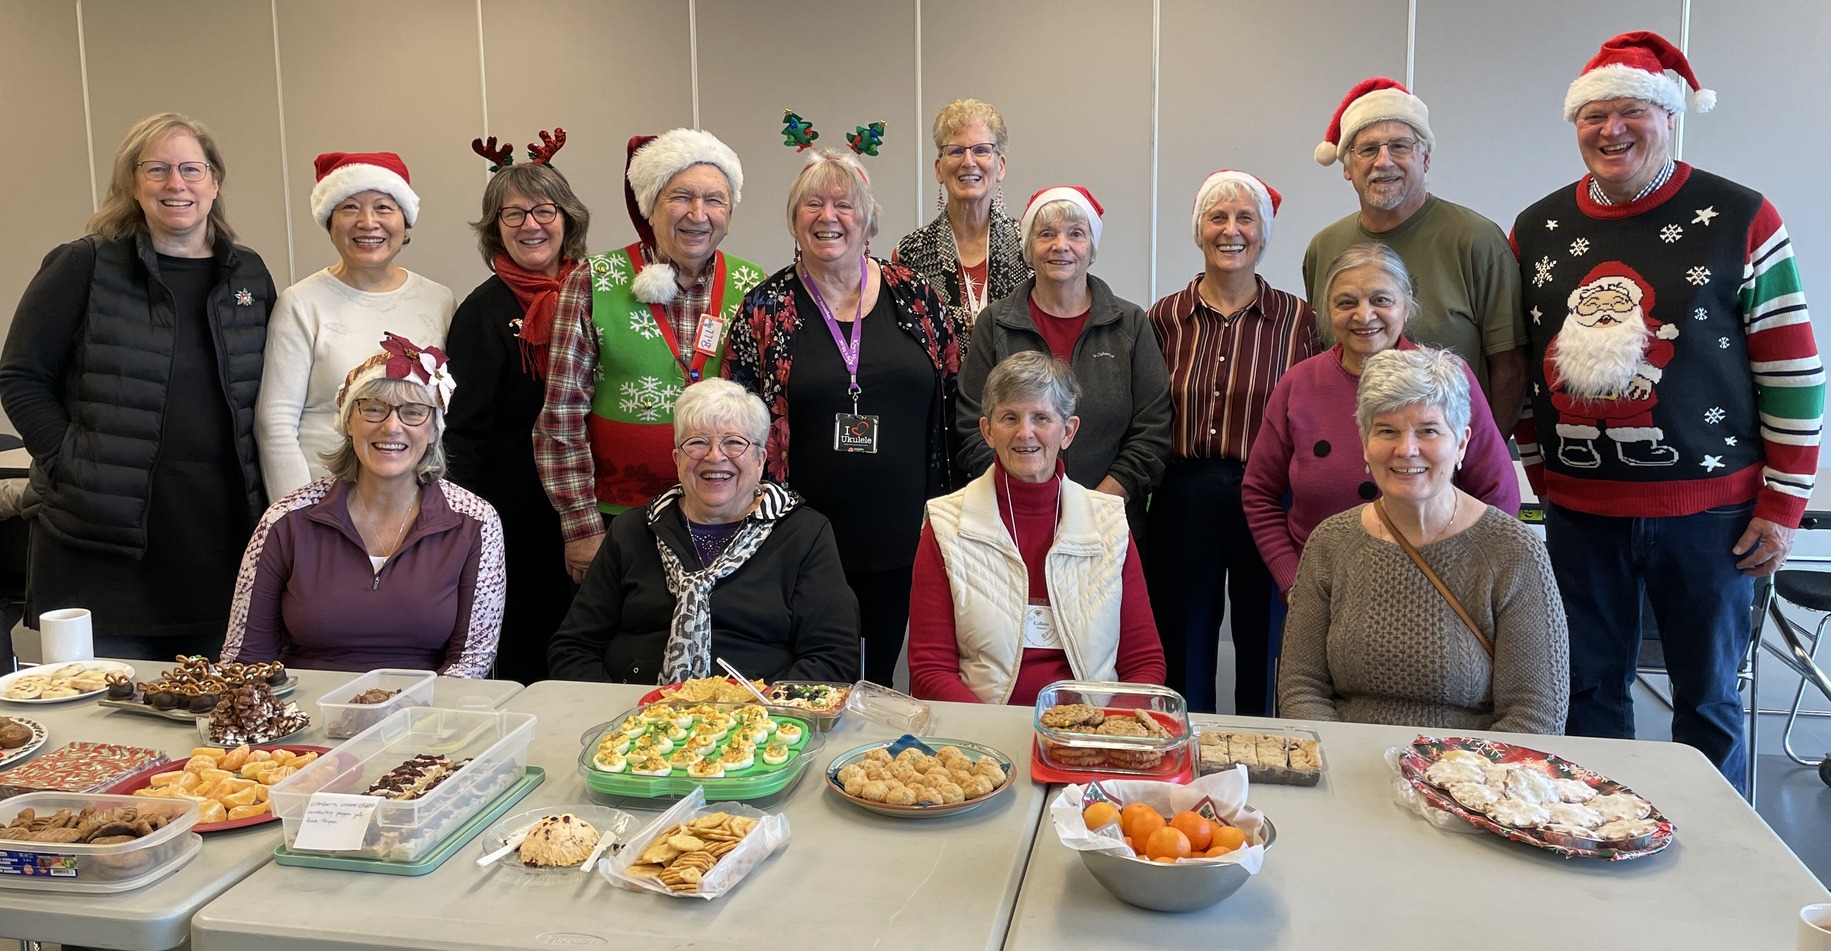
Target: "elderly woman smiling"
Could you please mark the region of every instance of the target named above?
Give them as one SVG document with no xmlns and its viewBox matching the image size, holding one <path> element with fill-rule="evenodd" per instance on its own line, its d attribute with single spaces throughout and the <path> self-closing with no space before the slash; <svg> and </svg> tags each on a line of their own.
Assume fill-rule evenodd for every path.
<svg viewBox="0 0 1831 951">
<path fill-rule="evenodd" d="M 996 455 L 991 469 L 960 491 L 929 502 L 912 583 L 909 658 L 911 688 L 918 698 L 1031 705 L 1042 687 L 1062 678 L 1163 683 L 1165 667 L 1136 546 L 1131 543 L 1122 500 L 1069 481 L 1058 454 L 1074 441 L 1081 422 L 1074 414 L 1080 391 L 1066 364 L 1045 353 L 1024 350 L 1003 360 L 986 379 L 980 433 Z"/>
<path fill-rule="evenodd" d="M 1278 688 L 1279 715 L 1302 719 L 1391 723 L 1435 728 L 1562 733 L 1568 696 L 1568 628 L 1544 544 L 1510 515 L 1456 488 L 1451 476 L 1470 446 L 1471 387 L 1466 366 L 1447 350 L 1385 351 L 1369 359 L 1363 369 L 1355 412 L 1365 460 L 1382 498 L 1324 520 L 1310 536 L 1291 595 Z"/>
<path fill-rule="evenodd" d="M 847 682 L 859 676 L 858 603 L 846 585 L 830 523 L 792 492 L 761 480 L 768 415 L 761 401 L 730 381 L 715 378 L 689 386 L 674 405 L 675 461 L 680 483 L 642 507 L 615 516 L 565 621 L 551 641 L 549 658 L 553 676 L 560 679 L 663 684 L 712 674 L 714 657 L 723 657 L 750 677 Z"/>
</svg>

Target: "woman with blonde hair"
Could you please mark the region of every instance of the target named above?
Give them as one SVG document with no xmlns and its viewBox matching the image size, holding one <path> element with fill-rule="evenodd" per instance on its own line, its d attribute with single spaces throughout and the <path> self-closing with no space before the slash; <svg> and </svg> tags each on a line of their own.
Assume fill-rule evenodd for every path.
<svg viewBox="0 0 1831 951">
<path fill-rule="evenodd" d="M 168 658 L 175 653 L 215 653 L 220 646 L 241 549 L 265 502 L 252 425 L 274 285 L 260 255 L 236 242 L 220 196 L 227 169 L 215 139 L 201 123 L 178 113 L 161 113 L 137 122 L 117 150 L 108 192 L 85 237 L 53 249 L 23 294 L 0 358 L 0 402 L 34 458 L 25 513 L 31 530 L 26 621 L 32 627 L 46 609 L 84 607 L 92 612 L 96 652 L 103 657 Z"/>
</svg>

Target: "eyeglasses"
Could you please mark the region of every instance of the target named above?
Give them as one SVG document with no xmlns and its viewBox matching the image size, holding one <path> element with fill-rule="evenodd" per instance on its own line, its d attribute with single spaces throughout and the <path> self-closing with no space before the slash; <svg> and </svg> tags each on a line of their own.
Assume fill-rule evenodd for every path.
<svg viewBox="0 0 1831 951">
<path fill-rule="evenodd" d="M 998 150 L 995 144 L 989 143 L 982 143 L 969 146 L 955 145 L 945 146 L 940 149 L 940 154 L 949 159 L 958 161 L 970 152 L 975 159 L 982 160 L 989 160 L 998 154 Z"/>
<path fill-rule="evenodd" d="M 528 209 L 516 207 L 505 207 L 499 211 L 498 220 L 504 225 L 511 227 L 520 227 L 530 215 L 538 223 L 544 225 L 553 223 L 560 216 L 560 210 L 555 203 L 543 203 Z"/>
<path fill-rule="evenodd" d="M 370 423 L 381 423 L 387 420 L 390 414 L 396 414 L 405 426 L 418 426 L 427 422 L 432 415 L 434 407 L 424 403 L 413 402 L 396 405 L 373 399 L 358 399 L 354 405 L 354 410 L 362 419 Z"/>
<path fill-rule="evenodd" d="M 206 163 L 187 162 L 174 166 L 168 163 L 156 161 L 144 161 L 136 163 L 136 167 L 148 181 L 159 183 L 166 182 L 175 168 L 182 181 L 193 183 L 203 181 L 210 171 L 210 165 Z"/>
<path fill-rule="evenodd" d="M 1387 150 L 1394 159 L 1402 159 L 1410 156 L 1421 147 L 1419 141 L 1414 139 L 1396 139 L 1380 143 L 1367 143 L 1351 149 L 1351 154 L 1364 161 L 1374 161 L 1383 149 Z"/>
<path fill-rule="evenodd" d="M 752 448 L 753 442 L 741 436 L 727 435 L 719 439 L 716 445 L 720 453 L 727 459 L 736 460 Z M 677 448 L 692 460 L 697 461 L 704 460 L 713 448 L 713 441 L 707 437 L 695 436 L 681 442 Z"/>
</svg>

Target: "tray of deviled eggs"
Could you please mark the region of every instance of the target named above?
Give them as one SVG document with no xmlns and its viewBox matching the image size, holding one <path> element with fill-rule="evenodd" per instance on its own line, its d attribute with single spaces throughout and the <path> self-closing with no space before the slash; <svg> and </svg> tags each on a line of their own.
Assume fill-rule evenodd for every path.
<svg viewBox="0 0 1831 951">
<path fill-rule="evenodd" d="M 793 716 L 755 704 L 708 702 L 657 702 L 638 707 L 583 734 L 578 768 L 589 789 L 601 795 L 637 798 L 667 798 L 683 796 L 703 785 L 710 800 L 738 800 L 759 798 L 777 793 L 794 781 L 824 744 L 810 719 Z"/>
</svg>

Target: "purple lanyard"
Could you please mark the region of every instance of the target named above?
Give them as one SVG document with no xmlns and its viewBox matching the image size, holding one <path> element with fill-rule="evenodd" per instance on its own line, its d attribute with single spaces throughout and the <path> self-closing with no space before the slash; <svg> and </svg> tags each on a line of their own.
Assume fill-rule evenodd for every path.
<svg viewBox="0 0 1831 951">
<path fill-rule="evenodd" d="M 861 389 L 856 378 L 860 362 L 862 321 L 864 300 L 863 296 L 868 282 L 869 270 L 869 260 L 861 257 L 861 278 L 858 303 L 848 342 L 816 284 L 805 272 L 801 275 L 805 286 L 820 312 L 837 347 L 850 377 L 848 392 L 853 402 L 855 415 Z"/>
</svg>

